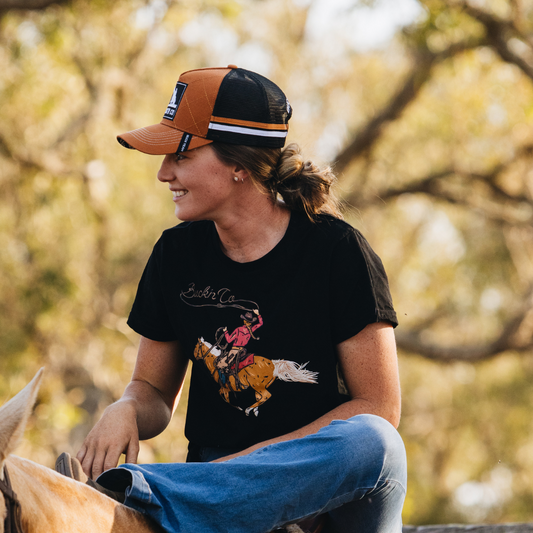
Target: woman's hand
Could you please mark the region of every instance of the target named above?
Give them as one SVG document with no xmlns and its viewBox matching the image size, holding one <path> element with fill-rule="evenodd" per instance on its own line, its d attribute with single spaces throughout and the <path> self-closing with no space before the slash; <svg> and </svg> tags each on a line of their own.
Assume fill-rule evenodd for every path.
<svg viewBox="0 0 533 533">
<path fill-rule="evenodd" d="M 77 456 L 85 473 L 93 479 L 106 470 L 116 467 L 122 453 L 126 454 L 126 462 L 135 464 L 139 451 L 139 440 L 152 438 L 161 433 L 167 426 L 175 409 L 189 360 L 183 356 L 177 341 L 160 342 L 141 337 L 136 364 L 131 380 L 120 400 L 106 408 L 102 417 L 86 438 Z"/>
<path fill-rule="evenodd" d="M 134 406 L 128 401 L 119 401 L 106 408 L 102 417 L 87 436 L 77 455 L 77 459 L 81 462 L 83 470 L 90 478 L 95 479 L 106 470 L 116 467 L 122 454 L 126 455 L 125 462 L 130 463 L 136 463 L 139 451 L 139 438 L 136 412 Z"/>
</svg>

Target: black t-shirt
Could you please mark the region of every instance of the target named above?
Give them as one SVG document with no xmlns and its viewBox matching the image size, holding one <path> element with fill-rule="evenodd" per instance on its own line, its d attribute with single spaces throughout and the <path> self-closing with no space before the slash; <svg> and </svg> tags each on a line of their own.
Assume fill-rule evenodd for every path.
<svg viewBox="0 0 533 533">
<path fill-rule="evenodd" d="M 165 231 L 155 246 L 142 277 L 128 323 L 139 334 L 156 341 L 179 340 L 183 351 L 193 362 L 185 435 L 195 445 L 240 448 L 290 432 L 307 424 L 341 404 L 346 398 L 339 392 L 337 372 L 336 345 L 360 332 L 368 324 L 381 321 L 397 324 L 385 272 L 381 261 L 361 234 L 345 222 L 323 214 L 312 223 L 304 214 L 293 212 L 286 234 L 273 250 L 258 260 L 246 263 L 236 263 L 222 252 L 214 224 L 210 221 L 186 222 Z M 236 389 L 234 379 L 219 373 L 216 359 L 233 350 L 233 354 L 240 350 L 243 367 L 238 374 L 242 389 Z"/>
</svg>

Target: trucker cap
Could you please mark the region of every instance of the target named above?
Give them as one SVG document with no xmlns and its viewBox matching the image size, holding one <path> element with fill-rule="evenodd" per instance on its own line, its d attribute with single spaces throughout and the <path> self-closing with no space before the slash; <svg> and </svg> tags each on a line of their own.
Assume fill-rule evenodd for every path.
<svg viewBox="0 0 533 533">
<path fill-rule="evenodd" d="M 288 121 L 292 114 L 292 109 L 285 95 L 277 85 L 259 74 L 229 64 L 227 68 L 207 68 L 187 71 L 180 76 L 161 122 L 157 124 L 137 129 L 117 136 L 118 141 L 125 147 L 138 150 L 147 154 L 160 155 L 182 152 L 208 144 L 214 141 L 251 146 L 274 148 L 283 147 L 288 131 Z"/>
</svg>

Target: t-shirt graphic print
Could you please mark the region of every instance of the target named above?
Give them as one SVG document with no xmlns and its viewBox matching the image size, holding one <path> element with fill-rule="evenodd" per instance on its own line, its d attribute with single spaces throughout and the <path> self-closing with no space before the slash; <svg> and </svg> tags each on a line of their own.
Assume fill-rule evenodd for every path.
<svg viewBox="0 0 533 533">
<path fill-rule="evenodd" d="M 226 326 L 219 327 L 216 332 L 214 343 L 206 341 L 203 337 L 199 339 L 194 349 L 194 358 L 203 362 L 215 381 L 220 385 L 219 394 L 228 404 L 232 405 L 230 392 L 238 393 L 252 387 L 255 393 L 255 402 L 243 409 L 238 405 L 233 406 L 242 411 L 248 416 L 252 413 L 258 417 L 260 407 L 271 398 L 272 394 L 267 390 L 272 384 L 277 379 L 287 382 L 297 382 L 313 384 L 317 384 L 318 373 L 306 369 L 307 363 L 301 364 L 287 360 L 273 360 L 250 352 L 247 346 L 251 339 L 260 340 L 254 332 L 263 325 L 263 318 L 255 306 L 252 311 L 247 311 L 240 315 L 243 325 L 236 327 L 231 334 Z M 217 305 L 235 306 L 244 309 L 238 302 Z M 186 293 L 181 292 L 181 299 L 187 303 Z"/>
</svg>

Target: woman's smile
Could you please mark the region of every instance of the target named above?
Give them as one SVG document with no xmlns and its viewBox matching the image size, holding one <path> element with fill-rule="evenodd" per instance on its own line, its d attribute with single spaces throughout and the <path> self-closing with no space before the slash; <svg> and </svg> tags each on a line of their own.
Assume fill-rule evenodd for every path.
<svg viewBox="0 0 533 533">
<path fill-rule="evenodd" d="M 208 219 L 214 220 L 228 211 L 233 203 L 235 187 L 234 174 L 234 169 L 220 160 L 210 146 L 205 146 L 179 154 L 170 154 L 165 156 L 158 174 L 158 179 L 162 182 L 166 182 L 173 195 L 176 217 L 184 221 Z M 187 195 L 187 202 L 183 201 Z"/>
<path fill-rule="evenodd" d="M 188 194 L 188 191 L 186 190 L 173 190 L 171 189 L 173 196 L 174 201 L 176 201 L 178 200 L 187 194 Z"/>
</svg>

